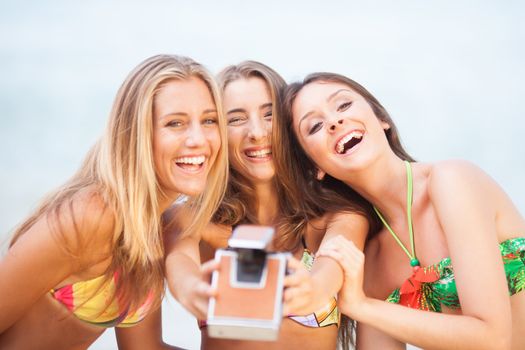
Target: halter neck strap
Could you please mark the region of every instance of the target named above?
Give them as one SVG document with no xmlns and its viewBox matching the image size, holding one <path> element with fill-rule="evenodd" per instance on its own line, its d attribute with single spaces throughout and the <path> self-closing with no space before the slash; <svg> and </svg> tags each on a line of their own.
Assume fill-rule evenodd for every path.
<svg viewBox="0 0 525 350">
<path fill-rule="evenodd" d="M 413 190 L 413 182 L 412 171 L 411 166 L 409 162 L 405 160 L 404 163 L 405 163 L 407 183 L 407 206 L 406 213 L 411 249 L 411 254 L 392 229 L 378 209 L 374 205 L 374 209 L 380 219 L 384 225 L 391 234 L 398 244 L 404 251 L 410 259 L 412 266 L 418 266 L 419 262 L 416 257 L 415 248 L 413 228 L 412 221 L 412 212 Z"/>
</svg>

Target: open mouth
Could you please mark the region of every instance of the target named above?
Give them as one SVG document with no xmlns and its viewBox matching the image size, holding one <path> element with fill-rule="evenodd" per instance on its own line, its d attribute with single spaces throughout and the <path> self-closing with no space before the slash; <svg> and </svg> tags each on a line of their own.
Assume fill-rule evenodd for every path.
<svg viewBox="0 0 525 350">
<path fill-rule="evenodd" d="M 244 153 L 248 158 L 257 159 L 261 159 L 268 158 L 272 153 L 270 148 L 269 147 L 267 148 L 255 150 L 245 150 Z"/>
<path fill-rule="evenodd" d="M 177 166 L 185 170 L 190 171 L 196 171 L 200 170 L 203 166 L 205 160 L 205 156 L 201 155 L 203 156 L 183 157 L 182 157 L 175 159 Z"/>
<path fill-rule="evenodd" d="M 336 145 L 335 149 L 337 154 L 345 154 L 351 149 L 361 142 L 363 137 L 363 131 L 358 130 L 354 130 L 339 140 Z"/>
</svg>

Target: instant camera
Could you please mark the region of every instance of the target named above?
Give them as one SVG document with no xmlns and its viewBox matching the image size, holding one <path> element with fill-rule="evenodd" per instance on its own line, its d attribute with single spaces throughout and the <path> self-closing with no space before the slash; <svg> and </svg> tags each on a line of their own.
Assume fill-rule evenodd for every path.
<svg viewBox="0 0 525 350">
<path fill-rule="evenodd" d="M 242 225 L 235 228 L 229 242 L 229 250 L 217 250 L 215 257 L 219 262 L 219 269 L 212 274 L 212 286 L 217 288 L 217 296 L 210 299 L 207 323 L 207 329 L 209 337 L 250 340 L 264 340 L 271 341 L 277 339 L 282 316 L 282 304 L 283 282 L 286 271 L 287 258 L 290 253 L 270 253 L 266 250 L 274 235 L 273 227 L 247 225 Z"/>
</svg>

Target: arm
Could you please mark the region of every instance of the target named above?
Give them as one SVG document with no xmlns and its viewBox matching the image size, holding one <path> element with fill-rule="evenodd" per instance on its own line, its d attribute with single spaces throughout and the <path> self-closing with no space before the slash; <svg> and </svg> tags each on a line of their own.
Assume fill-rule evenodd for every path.
<svg viewBox="0 0 525 350">
<path fill-rule="evenodd" d="M 458 293 L 462 307 L 462 315 L 450 315 L 417 310 L 366 297 L 362 289 L 364 255 L 348 242 L 337 242 L 320 253 L 329 256 L 339 261 L 345 270 L 345 283 L 340 300 L 341 310 L 359 322 L 370 325 L 396 339 L 429 349 L 505 349 L 510 347 L 511 328 L 510 304 L 495 228 L 495 210 L 492 206 L 489 189 L 494 189 L 494 184 L 478 168 L 462 163 L 447 163 L 433 173 L 429 183 L 430 198 L 444 232 L 451 258 L 453 262 Z M 480 271 L 484 272 L 482 278 L 471 278 Z"/>
<path fill-rule="evenodd" d="M 356 328 L 356 349 L 363 350 L 390 349 L 388 350 L 405 350 L 407 345 L 380 331 L 369 325 L 362 323 L 357 323 Z"/>
<path fill-rule="evenodd" d="M 167 284 L 172 295 L 191 313 L 199 319 L 205 319 L 206 317 L 209 297 L 214 295 L 215 291 L 211 287 L 208 281 L 209 274 L 216 268 L 216 264 L 213 260 L 205 264 L 201 268 L 199 249 L 200 236 L 192 236 L 181 238 L 178 237 L 180 229 L 175 228 L 165 230 L 164 237 L 166 256 L 165 263 Z"/>
<path fill-rule="evenodd" d="M 0 291 L 0 309 L 2 313 L 0 320 L 0 334 L 15 323 L 41 298 L 66 278 L 91 266 L 89 262 L 98 261 L 105 256 L 98 252 L 104 252 L 102 242 L 111 242 L 110 237 L 113 221 L 113 216 L 100 201 L 91 199 L 92 197 L 77 195 L 70 206 L 68 202 L 64 203 L 57 214 L 43 215 L 10 247 L 7 253 L 0 262 L 0 280 L 2 284 Z"/>
<path fill-rule="evenodd" d="M 151 312 L 139 323 L 132 327 L 121 328 L 117 327 L 115 331 L 118 347 L 121 350 L 146 349 L 158 350 L 165 349 L 180 349 L 180 348 L 168 345 L 162 340 L 162 322 L 161 307 Z"/>
<path fill-rule="evenodd" d="M 302 264 L 291 258 L 289 266 L 296 271 L 285 278 L 285 286 L 284 299 L 285 303 L 284 314 L 307 314 L 315 311 L 322 307 L 331 298 L 339 292 L 343 282 L 343 271 L 337 262 L 332 259 L 322 256 L 317 256 L 310 272 L 306 271 Z M 320 249 L 335 236 L 340 235 L 354 242 L 358 246 L 363 249 L 368 229 L 368 222 L 362 215 L 344 212 L 331 215 L 328 219 L 328 225 L 319 249 Z"/>
</svg>

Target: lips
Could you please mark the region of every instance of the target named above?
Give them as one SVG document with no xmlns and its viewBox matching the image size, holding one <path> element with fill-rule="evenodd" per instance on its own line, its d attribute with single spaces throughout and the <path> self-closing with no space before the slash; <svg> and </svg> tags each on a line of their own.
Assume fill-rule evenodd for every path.
<svg viewBox="0 0 525 350">
<path fill-rule="evenodd" d="M 207 158 L 203 155 L 194 155 L 190 156 L 185 156 L 177 158 L 175 160 L 176 165 L 181 168 L 187 171 L 194 172 L 196 172 L 200 170 L 203 166 L 206 159 Z"/>
<path fill-rule="evenodd" d="M 340 138 L 340 139 L 336 144 L 335 148 L 335 152 L 338 154 L 345 154 L 354 147 L 361 142 L 364 134 L 365 133 L 361 130 L 352 130 L 347 134 Z"/>
<path fill-rule="evenodd" d="M 270 159 L 272 154 L 271 150 L 272 149 L 268 146 L 264 147 L 254 148 L 249 148 L 244 150 L 244 153 L 246 157 L 254 160 L 259 160 Z"/>
</svg>

